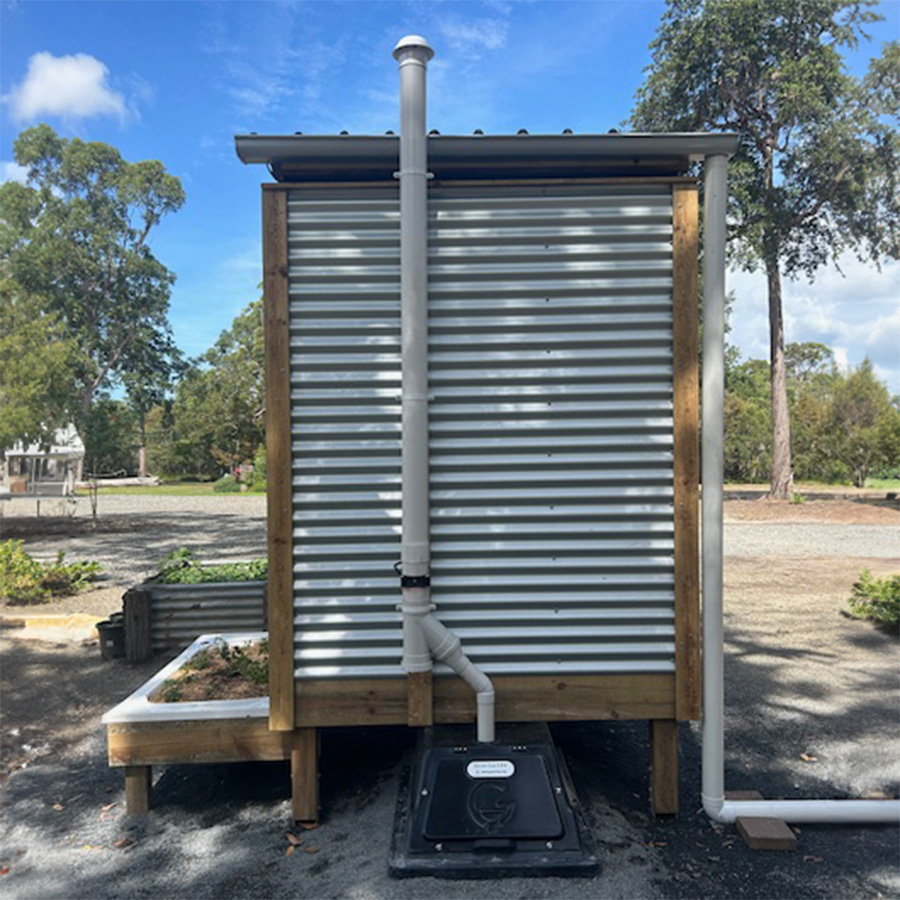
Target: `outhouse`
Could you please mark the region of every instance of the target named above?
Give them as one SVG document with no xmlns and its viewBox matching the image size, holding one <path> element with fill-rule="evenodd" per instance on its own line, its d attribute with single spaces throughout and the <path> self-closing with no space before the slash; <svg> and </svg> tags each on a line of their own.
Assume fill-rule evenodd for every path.
<svg viewBox="0 0 900 900">
<path fill-rule="evenodd" d="M 296 809 L 315 815 L 316 729 L 329 726 L 464 723 L 476 720 L 476 694 L 444 666 L 404 666 L 402 606 L 425 584 L 428 608 L 458 638 L 468 659 L 492 681 L 498 722 L 640 719 L 651 722 L 653 806 L 658 813 L 677 809 L 677 722 L 700 718 L 698 490 L 698 184 L 692 164 L 733 153 L 738 140 L 732 135 L 670 134 L 447 135 L 424 131 L 425 44 L 400 44 L 398 58 L 421 82 L 418 110 L 403 108 L 403 135 L 245 135 L 235 139 L 242 162 L 266 164 L 275 181 L 262 185 L 267 372 L 270 729 L 291 732 L 307 785 Z M 423 535 L 403 535 L 413 515 L 424 520 Z M 421 432 L 418 450 L 403 438 L 413 421 Z M 419 302 L 420 319 L 407 322 L 408 302 Z M 403 382 L 409 366 L 418 366 L 419 382 Z"/>
</svg>

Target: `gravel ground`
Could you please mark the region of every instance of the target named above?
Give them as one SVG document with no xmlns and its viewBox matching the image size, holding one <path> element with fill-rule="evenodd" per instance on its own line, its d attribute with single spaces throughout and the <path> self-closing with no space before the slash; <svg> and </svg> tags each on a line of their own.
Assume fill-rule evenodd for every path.
<svg viewBox="0 0 900 900">
<path fill-rule="evenodd" d="M 2 639 L 3 777 L 0 836 L 0 889 L 9 898 L 274 897 L 422 898 L 745 897 L 900 897 L 900 852 L 896 827 L 802 826 L 797 853 L 750 852 L 732 827 L 713 826 L 699 810 L 699 729 L 684 723 L 681 730 L 681 815 L 657 821 L 648 812 L 648 747 L 645 722 L 606 722 L 555 727 L 600 849 L 602 874 L 591 880 L 513 878 L 490 882 L 390 881 L 385 870 L 401 758 L 410 745 L 408 729 L 385 728 L 324 730 L 322 761 L 323 824 L 315 831 L 298 832 L 302 845 L 288 856 L 289 788 L 286 765 L 174 766 L 155 771 L 155 810 L 149 817 L 124 818 L 121 775 L 105 765 L 105 737 L 98 717 L 161 666 L 160 660 L 137 667 L 100 660 L 96 646 Z M 897 637 L 841 615 L 844 601 L 860 568 L 868 565 L 877 576 L 898 570 L 898 513 L 879 509 L 879 525 L 838 501 L 818 518 L 852 518 L 848 524 L 817 521 L 756 524 L 726 512 L 726 783 L 729 789 L 757 789 L 768 797 L 896 796 L 900 790 Z M 102 560 L 110 572 L 110 592 L 146 576 L 167 550 L 184 543 L 199 549 L 204 558 L 244 558 L 264 552 L 264 501 L 258 497 L 166 498 L 103 497 L 98 531 L 78 516 L 67 525 L 4 513 L 4 537 L 23 538 L 28 548 L 49 555 L 61 550 Z"/>
</svg>

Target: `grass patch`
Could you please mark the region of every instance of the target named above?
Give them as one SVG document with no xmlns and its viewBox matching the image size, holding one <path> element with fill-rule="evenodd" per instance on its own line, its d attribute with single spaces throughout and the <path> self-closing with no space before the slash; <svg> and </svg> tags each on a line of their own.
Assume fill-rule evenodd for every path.
<svg viewBox="0 0 900 900">
<path fill-rule="evenodd" d="M 896 491 L 900 492 L 900 479 L 894 478 L 868 478 L 865 483 L 865 487 L 878 490 L 891 491 Z"/>
<path fill-rule="evenodd" d="M 115 495 L 132 496 L 212 496 L 214 492 L 212 482 L 198 482 L 194 483 L 184 483 L 164 484 L 153 486 L 121 486 L 99 487 L 98 492 L 99 496 L 111 496 Z M 88 491 L 79 491 L 76 496 L 88 497 Z"/>
</svg>

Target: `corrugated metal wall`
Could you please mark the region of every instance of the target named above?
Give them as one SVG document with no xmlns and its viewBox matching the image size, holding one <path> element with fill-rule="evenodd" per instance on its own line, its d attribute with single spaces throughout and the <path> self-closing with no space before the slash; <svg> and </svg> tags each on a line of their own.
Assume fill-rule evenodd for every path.
<svg viewBox="0 0 900 900">
<path fill-rule="evenodd" d="M 151 594 L 150 609 L 151 643 L 154 652 L 186 647 L 202 633 L 259 631 L 264 627 L 264 603 L 266 582 L 262 581 L 204 584 L 177 584 L 147 583 L 137 588 Z"/>
<path fill-rule="evenodd" d="M 669 185 L 637 187 L 433 187 L 430 196 L 430 340 L 433 590 L 440 617 L 459 634 L 469 655 L 489 673 L 527 674 L 673 671 L 674 647 L 672 460 L 672 212 Z M 390 567 L 399 556 L 400 413 L 398 204 L 396 190 L 335 190 L 324 193 L 296 190 L 289 197 L 297 675 L 301 677 L 399 675 L 398 582 Z"/>
</svg>

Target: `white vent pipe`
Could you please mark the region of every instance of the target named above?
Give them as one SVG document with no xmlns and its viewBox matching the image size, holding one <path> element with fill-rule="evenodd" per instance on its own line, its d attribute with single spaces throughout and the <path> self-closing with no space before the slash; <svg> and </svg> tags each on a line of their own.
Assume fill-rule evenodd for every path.
<svg viewBox="0 0 900 900">
<path fill-rule="evenodd" d="M 408 673 L 432 670 L 432 657 L 447 664 L 477 692 L 478 740 L 489 742 L 494 741 L 494 692 L 490 680 L 469 661 L 462 651 L 459 640 L 433 616 L 430 595 L 429 450 L 428 443 L 428 380 L 427 195 L 426 66 L 435 53 L 422 37 L 412 35 L 400 39 L 392 54 L 399 64 L 401 125 L 399 170 L 400 206 L 402 408 L 402 531 L 401 572 L 403 627 L 403 667 Z"/>
<path fill-rule="evenodd" d="M 703 808 L 714 821 L 731 824 L 738 817 L 774 817 L 797 823 L 895 823 L 900 821 L 900 800 L 778 800 L 736 801 L 724 799 L 724 649 L 723 626 L 723 484 L 725 240 L 726 236 L 727 162 L 725 155 L 706 157 L 704 182 L 705 187 L 703 276 L 702 496 L 703 669 L 702 790 Z"/>
</svg>

